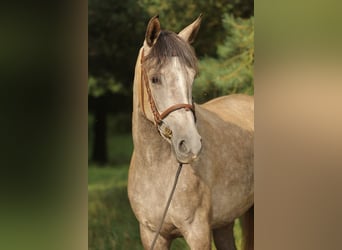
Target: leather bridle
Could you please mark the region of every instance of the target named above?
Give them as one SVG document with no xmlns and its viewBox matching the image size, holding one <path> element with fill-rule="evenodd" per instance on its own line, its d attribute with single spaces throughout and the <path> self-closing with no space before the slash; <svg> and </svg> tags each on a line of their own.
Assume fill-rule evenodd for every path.
<svg viewBox="0 0 342 250">
<path fill-rule="evenodd" d="M 195 112 L 195 106 L 192 104 L 181 103 L 179 104 L 175 104 L 171 106 L 161 113 L 159 113 L 150 88 L 149 81 L 147 74 L 143 66 L 144 59 L 144 49 L 142 49 L 141 62 L 141 91 L 141 102 L 142 110 L 145 116 L 146 117 L 147 117 L 145 112 L 144 101 L 144 86 L 146 89 L 146 93 L 147 91 L 148 98 L 154 119 L 154 123 L 156 127 L 160 129 L 160 128 L 163 124 L 163 119 L 165 118 L 171 113 L 175 111 L 183 108 L 187 111 L 191 110 L 193 114 L 195 119 L 196 119 Z M 163 128 L 166 131 L 162 131 L 163 135 L 170 139 L 172 134 L 172 132 L 167 126 Z"/>
</svg>

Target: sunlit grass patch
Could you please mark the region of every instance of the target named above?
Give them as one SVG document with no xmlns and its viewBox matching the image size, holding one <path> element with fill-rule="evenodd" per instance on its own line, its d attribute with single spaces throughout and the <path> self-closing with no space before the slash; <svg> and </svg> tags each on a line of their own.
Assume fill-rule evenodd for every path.
<svg viewBox="0 0 342 250">
<path fill-rule="evenodd" d="M 143 249 L 140 240 L 138 224 L 130 207 L 127 195 L 127 175 L 128 165 L 123 165 L 112 168 L 100 168 L 90 167 L 88 174 L 88 229 L 89 250 L 138 249 Z"/>
</svg>

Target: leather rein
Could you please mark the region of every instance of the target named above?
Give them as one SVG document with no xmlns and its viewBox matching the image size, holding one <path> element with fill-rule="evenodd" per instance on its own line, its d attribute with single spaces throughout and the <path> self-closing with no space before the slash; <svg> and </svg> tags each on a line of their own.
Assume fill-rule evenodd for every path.
<svg viewBox="0 0 342 250">
<path fill-rule="evenodd" d="M 142 49 L 141 62 L 141 100 L 142 110 L 145 116 L 146 117 L 147 117 L 145 112 L 144 101 L 144 86 L 146 89 L 146 93 L 147 91 L 148 98 L 154 119 L 154 123 L 157 128 L 163 125 L 163 119 L 165 118 L 171 113 L 175 111 L 183 108 L 187 111 L 191 110 L 196 120 L 195 113 L 195 106 L 192 104 L 187 104 L 183 103 L 179 104 L 175 104 L 164 110 L 161 114 L 158 110 L 151 91 L 147 74 L 143 66 L 144 59 L 144 49 Z M 163 130 L 163 135 L 170 139 L 172 132 L 168 127 L 165 127 L 165 134 Z"/>
</svg>

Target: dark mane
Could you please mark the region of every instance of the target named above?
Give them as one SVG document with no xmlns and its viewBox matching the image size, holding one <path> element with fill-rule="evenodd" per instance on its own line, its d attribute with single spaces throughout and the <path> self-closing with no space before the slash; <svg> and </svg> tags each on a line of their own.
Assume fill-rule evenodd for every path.
<svg viewBox="0 0 342 250">
<path fill-rule="evenodd" d="M 178 56 L 182 64 L 187 66 L 193 69 L 197 72 L 197 59 L 195 53 L 193 49 L 188 42 L 186 42 L 179 37 L 176 33 L 168 31 L 161 31 L 161 32 L 156 42 L 153 46 L 148 56 L 146 56 L 146 62 L 151 66 L 156 66 L 158 69 L 163 66 L 167 59 L 174 56 Z"/>
</svg>

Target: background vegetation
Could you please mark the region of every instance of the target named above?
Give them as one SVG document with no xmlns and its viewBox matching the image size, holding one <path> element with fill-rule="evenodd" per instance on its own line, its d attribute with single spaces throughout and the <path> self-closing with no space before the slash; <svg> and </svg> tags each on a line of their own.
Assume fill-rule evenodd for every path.
<svg viewBox="0 0 342 250">
<path fill-rule="evenodd" d="M 200 0 L 194 1 L 129 0 L 124 1 L 106 0 L 88 0 L 88 28 L 89 76 L 88 80 L 89 106 L 88 132 L 89 142 L 89 178 L 88 182 L 89 202 L 89 249 L 142 249 L 137 222 L 130 208 L 127 196 L 127 173 L 133 145 L 131 137 L 132 89 L 135 62 L 139 49 L 142 44 L 147 23 L 150 17 L 158 13 L 160 17 L 162 28 L 177 32 L 194 20 L 200 13 L 204 14 L 200 31 L 194 45 L 199 61 L 200 72 L 194 83 L 193 94 L 195 102 L 201 103 L 218 96 L 233 93 L 254 94 L 253 75 L 254 51 L 254 8 L 252 0 L 222 0 L 212 1 Z M 178 239 L 172 244 L 172 249 L 188 249 L 183 239 Z M 237 220 L 235 230 L 238 241 L 242 238 Z"/>
</svg>

